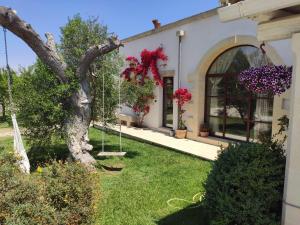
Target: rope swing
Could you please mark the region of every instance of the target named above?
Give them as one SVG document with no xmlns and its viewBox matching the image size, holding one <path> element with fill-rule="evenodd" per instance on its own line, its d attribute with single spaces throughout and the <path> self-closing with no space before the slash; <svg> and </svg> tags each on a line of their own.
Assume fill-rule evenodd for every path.
<svg viewBox="0 0 300 225">
<path fill-rule="evenodd" d="M 98 153 L 98 156 L 103 157 L 108 157 L 112 156 L 117 157 L 122 157 L 126 155 L 126 152 L 123 152 L 122 149 L 122 129 L 121 122 L 119 119 L 119 151 L 117 152 L 111 152 L 105 151 L 105 144 L 104 142 L 105 138 L 105 134 L 103 130 L 102 133 L 102 148 L 100 153 Z M 102 123 L 103 129 L 105 126 L 105 76 L 106 75 L 102 74 Z M 119 75 L 118 82 L 118 98 L 119 108 L 118 115 L 120 115 L 122 107 L 121 106 L 121 78 Z"/>
<path fill-rule="evenodd" d="M 10 108 L 13 127 L 14 147 L 15 152 L 16 154 L 19 158 L 18 163 L 23 173 L 30 173 L 30 164 L 23 143 L 20 130 L 17 121 L 15 113 L 15 109 L 13 101 L 12 92 L 12 76 L 10 67 L 8 61 L 8 51 L 6 34 L 7 30 L 3 27 L 4 38 L 5 54 L 6 60 L 6 64 L 8 80 L 8 89 Z"/>
</svg>

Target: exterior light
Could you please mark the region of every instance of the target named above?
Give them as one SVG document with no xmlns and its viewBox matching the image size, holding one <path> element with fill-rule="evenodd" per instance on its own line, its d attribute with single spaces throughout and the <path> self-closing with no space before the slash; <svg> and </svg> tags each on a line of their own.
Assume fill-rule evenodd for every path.
<svg viewBox="0 0 300 225">
<path fill-rule="evenodd" d="M 183 30 L 179 30 L 176 32 L 176 36 L 181 37 L 185 36 L 185 31 Z"/>
</svg>

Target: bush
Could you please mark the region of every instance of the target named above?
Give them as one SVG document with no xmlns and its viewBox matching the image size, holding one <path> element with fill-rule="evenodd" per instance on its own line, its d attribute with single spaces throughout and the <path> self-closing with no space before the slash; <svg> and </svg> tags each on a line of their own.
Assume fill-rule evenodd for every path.
<svg viewBox="0 0 300 225">
<path fill-rule="evenodd" d="M 281 145 L 268 145 L 249 143 L 244 143 L 230 146 L 220 154 L 219 158 L 215 163 L 205 185 L 206 190 L 206 194 L 204 203 L 209 212 L 211 224 L 215 225 L 271 225 L 280 224 L 281 210 L 284 183 L 285 169 L 285 157 Z"/>
<path fill-rule="evenodd" d="M 150 111 L 150 107 L 155 97 L 154 94 L 155 89 L 155 85 L 152 79 L 145 79 L 143 83 L 141 83 L 133 81 L 124 80 L 121 85 L 121 102 L 126 105 L 133 109 L 137 117 L 137 125 L 142 128 L 145 117 Z"/>
<path fill-rule="evenodd" d="M 92 222 L 96 202 L 94 201 L 98 196 L 95 176 L 88 173 L 85 168 L 80 165 L 75 163 L 65 164 L 55 162 L 47 168 L 39 168 L 34 174 L 28 175 L 22 174 L 15 165 L 16 161 L 12 156 L 6 156 L 0 159 L 0 224 L 19 225 L 68 225 L 91 224 Z"/>
</svg>

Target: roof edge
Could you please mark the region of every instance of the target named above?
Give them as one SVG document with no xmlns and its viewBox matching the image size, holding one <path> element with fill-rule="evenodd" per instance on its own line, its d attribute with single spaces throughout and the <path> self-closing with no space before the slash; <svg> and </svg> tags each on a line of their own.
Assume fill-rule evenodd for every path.
<svg viewBox="0 0 300 225">
<path fill-rule="evenodd" d="M 218 13 L 217 11 L 219 7 L 212 9 L 183 19 L 173 22 L 167 24 L 160 27 L 161 28 L 149 30 L 132 36 L 126 38 L 122 40 L 123 43 L 127 43 L 130 42 L 155 34 L 174 28 L 178 26 L 179 26 L 194 22 L 195 21 L 207 18 L 213 16 L 217 15 Z"/>
</svg>

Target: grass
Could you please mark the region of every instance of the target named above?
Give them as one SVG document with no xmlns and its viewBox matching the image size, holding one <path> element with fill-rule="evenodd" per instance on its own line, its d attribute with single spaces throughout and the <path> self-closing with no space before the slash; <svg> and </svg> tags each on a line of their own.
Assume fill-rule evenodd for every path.
<svg viewBox="0 0 300 225">
<path fill-rule="evenodd" d="M 159 147 L 127 139 L 123 139 L 123 148 L 127 153 L 127 157 L 120 159 L 107 159 L 98 161 L 99 164 L 111 165 L 121 163 L 126 165 L 120 174 L 115 175 L 103 173 L 101 185 L 102 189 L 102 201 L 100 201 L 98 218 L 96 224 L 101 225 L 150 225 L 155 224 L 164 225 L 174 225 L 179 224 L 190 225 L 201 225 L 201 210 L 197 209 L 184 209 L 189 206 L 177 203 L 183 210 L 173 209 L 166 204 L 168 200 L 175 197 L 191 200 L 194 195 L 199 192 L 203 192 L 203 187 L 202 183 L 206 180 L 207 175 L 211 167 L 211 163 L 204 161 Z M 106 151 L 114 150 L 118 150 L 118 137 L 113 135 L 106 135 L 105 142 Z M 100 137 L 100 132 L 96 130 L 92 129 L 90 133 L 91 139 L 96 151 L 101 149 Z"/>
<path fill-rule="evenodd" d="M 100 174 L 101 198 L 97 207 L 97 212 L 95 224 L 100 225 L 199 225 L 208 224 L 206 220 L 204 211 L 201 207 L 190 209 L 190 203 L 174 202 L 179 209 L 168 206 L 167 201 L 172 198 L 180 198 L 192 201 L 192 197 L 199 192 L 203 192 L 203 183 L 206 179 L 211 167 L 211 163 L 200 159 L 158 147 L 128 139 L 123 138 L 123 150 L 127 152 L 126 157 L 119 159 L 115 158 L 97 159 L 97 167 L 101 168 L 101 165 L 111 165 L 122 164 L 126 166 L 121 172 L 117 173 L 108 172 L 99 168 Z M 28 154 L 32 164 L 36 165 L 41 164 L 51 158 L 66 158 L 68 153 L 65 145 L 58 144 L 43 151 L 37 150 L 31 150 Z M 101 131 L 92 128 L 90 131 L 91 142 L 94 146 L 94 157 L 101 149 Z M 118 136 L 110 134 L 105 134 L 105 147 L 106 151 L 116 151 L 119 149 L 118 142 Z M 11 138 L 0 140 L 1 145 L 10 146 L 12 142 Z"/>
</svg>

